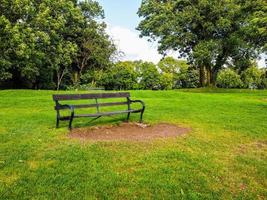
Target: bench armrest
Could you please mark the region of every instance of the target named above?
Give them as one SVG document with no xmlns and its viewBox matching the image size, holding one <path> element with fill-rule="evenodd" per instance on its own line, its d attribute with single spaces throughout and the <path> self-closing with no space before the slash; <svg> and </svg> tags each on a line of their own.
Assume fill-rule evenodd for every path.
<svg viewBox="0 0 267 200">
<path fill-rule="evenodd" d="M 141 104 L 143 108 L 142 108 L 144 111 L 145 107 L 145 103 L 143 101 L 139 100 L 130 100 L 131 103 L 140 103 Z"/>
</svg>

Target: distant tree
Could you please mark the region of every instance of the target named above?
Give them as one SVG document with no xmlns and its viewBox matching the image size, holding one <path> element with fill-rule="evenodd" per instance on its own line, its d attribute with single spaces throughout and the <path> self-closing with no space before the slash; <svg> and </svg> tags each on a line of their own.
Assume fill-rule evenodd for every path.
<svg viewBox="0 0 267 200">
<path fill-rule="evenodd" d="M 199 74 L 197 70 L 194 67 L 190 66 L 184 66 L 180 69 L 179 73 L 175 76 L 175 83 L 174 88 L 195 88 L 199 87 Z"/>
<path fill-rule="evenodd" d="M 156 90 L 160 89 L 160 74 L 157 68 L 156 69 L 156 65 L 150 62 L 143 62 L 138 66 L 138 70 L 140 79 L 139 86 L 140 84 L 140 89 L 145 89 Z"/>
<path fill-rule="evenodd" d="M 161 72 L 160 79 L 160 89 L 165 90 L 169 90 L 173 89 L 174 82 L 173 79 L 173 74 L 171 73 L 163 72 L 162 74 Z"/>
<path fill-rule="evenodd" d="M 165 58 L 161 60 L 158 64 L 158 66 L 163 72 L 175 74 L 179 72 L 181 68 L 188 67 L 187 61 L 185 60 L 179 60 L 172 57 L 165 57 Z"/>
<path fill-rule="evenodd" d="M 108 69 L 106 71 L 101 77 L 102 78 L 98 80 L 98 84 L 105 87 L 105 89 L 109 89 L 109 90 L 113 89 L 118 90 L 126 90 L 137 89 L 137 79 L 138 75 L 136 71 L 135 70 L 135 63 L 131 61 L 125 61 L 123 62 L 119 62 L 115 64 Z"/>
<path fill-rule="evenodd" d="M 193 67 L 188 64 L 186 60 L 179 60 L 171 57 L 167 57 L 163 59 L 158 63 L 158 66 L 163 73 L 171 73 L 172 75 L 173 80 L 172 87 L 175 88 L 194 88 L 199 86 L 199 77 L 197 72 Z"/>
<path fill-rule="evenodd" d="M 266 0 L 223 0 L 219 1 L 215 0 L 173 0 L 167 1 L 159 0 L 143 0 L 138 13 L 142 20 L 137 29 L 141 31 L 141 36 L 147 36 L 159 42 L 159 52 L 163 54 L 170 49 L 179 51 L 181 55 L 187 57 L 189 61 L 199 68 L 200 82 L 201 86 L 214 84 L 218 73 L 229 59 L 237 60 L 245 54 L 247 59 L 255 58 L 258 54 L 266 49 L 266 28 L 267 4 Z"/>
</svg>

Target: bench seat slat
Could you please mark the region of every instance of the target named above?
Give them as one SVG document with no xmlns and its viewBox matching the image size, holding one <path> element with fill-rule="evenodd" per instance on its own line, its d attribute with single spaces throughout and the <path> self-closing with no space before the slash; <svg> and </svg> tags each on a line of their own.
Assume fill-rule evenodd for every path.
<svg viewBox="0 0 267 200">
<path fill-rule="evenodd" d="M 74 118 L 87 117 L 92 117 L 107 116 L 116 115 L 116 114 L 131 113 L 139 112 L 142 110 L 124 110 L 122 111 L 106 112 L 101 113 L 89 114 L 78 114 L 74 115 Z"/>
<path fill-rule="evenodd" d="M 98 107 L 113 106 L 122 105 L 126 105 L 129 103 L 127 102 L 109 102 L 107 103 L 91 104 L 86 104 L 74 105 L 70 105 L 73 106 L 75 108 L 90 108 L 100 106 Z"/>
</svg>

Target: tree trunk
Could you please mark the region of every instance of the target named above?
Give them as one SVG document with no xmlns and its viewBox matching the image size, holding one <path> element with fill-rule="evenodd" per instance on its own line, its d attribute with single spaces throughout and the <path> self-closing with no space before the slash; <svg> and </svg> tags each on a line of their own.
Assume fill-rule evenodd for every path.
<svg viewBox="0 0 267 200">
<path fill-rule="evenodd" d="M 205 68 L 202 66 L 200 66 L 199 71 L 199 77 L 200 87 L 204 87 L 205 85 Z"/>
<path fill-rule="evenodd" d="M 212 82 L 211 78 L 212 80 L 212 74 L 211 67 L 206 67 L 207 79 L 206 85 L 209 86 L 213 85 Z"/>
<path fill-rule="evenodd" d="M 57 85 L 57 91 L 59 91 L 60 86 L 60 82 L 58 82 Z"/>
<path fill-rule="evenodd" d="M 74 85 L 78 85 L 80 81 L 80 72 L 76 71 L 73 73 L 73 83 Z"/>
<path fill-rule="evenodd" d="M 62 71 L 62 73 L 60 73 L 60 69 L 57 70 L 57 90 L 61 89 L 60 88 L 61 83 L 63 78 L 66 73 L 66 69 L 65 67 Z"/>
<path fill-rule="evenodd" d="M 220 68 L 214 67 L 212 71 L 211 81 L 212 85 L 216 86 L 214 85 L 216 85 L 216 81 L 219 70 L 219 69 Z"/>
</svg>

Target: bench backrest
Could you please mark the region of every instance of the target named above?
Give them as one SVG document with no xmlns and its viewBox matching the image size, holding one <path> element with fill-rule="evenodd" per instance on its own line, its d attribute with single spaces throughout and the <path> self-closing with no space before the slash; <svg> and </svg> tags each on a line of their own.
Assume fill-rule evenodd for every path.
<svg viewBox="0 0 267 200">
<path fill-rule="evenodd" d="M 102 99 L 113 98 L 128 98 L 130 97 L 130 93 L 128 92 L 120 92 L 116 93 L 101 93 L 83 94 L 59 94 L 53 95 L 53 100 L 56 101 L 71 100 L 75 100 L 92 99 L 99 99 L 104 98 Z"/>
</svg>

